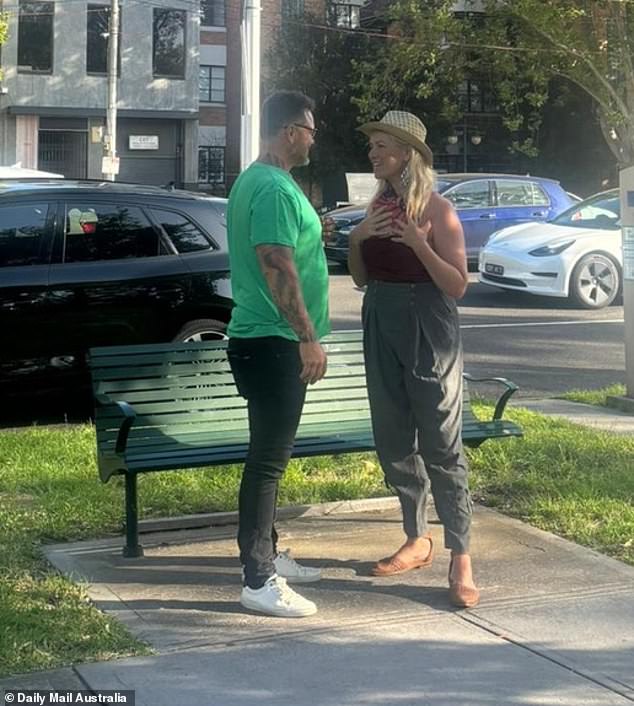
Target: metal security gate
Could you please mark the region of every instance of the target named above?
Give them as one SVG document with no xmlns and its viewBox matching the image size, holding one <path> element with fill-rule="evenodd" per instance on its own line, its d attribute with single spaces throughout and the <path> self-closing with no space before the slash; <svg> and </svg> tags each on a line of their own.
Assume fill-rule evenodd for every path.
<svg viewBox="0 0 634 706">
<path fill-rule="evenodd" d="M 38 148 L 38 167 L 43 170 L 64 174 L 65 178 L 83 179 L 87 178 L 87 148 L 88 132 L 83 130 L 70 131 L 66 130 L 41 130 L 39 131 Z"/>
</svg>

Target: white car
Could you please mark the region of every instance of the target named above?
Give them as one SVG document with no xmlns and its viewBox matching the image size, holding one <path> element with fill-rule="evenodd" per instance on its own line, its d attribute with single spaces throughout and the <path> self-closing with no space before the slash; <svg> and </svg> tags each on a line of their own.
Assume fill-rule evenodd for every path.
<svg viewBox="0 0 634 706">
<path fill-rule="evenodd" d="M 570 297 L 573 302 L 587 309 L 597 309 L 610 305 L 621 292 L 622 276 L 622 250 L 619 190 L 610 190 L 591 197 L 575 205 L 547 223 L 529 223 L 512 226 L 493 233 L 481 251 L 479 258 L 479 279 L 481 283 L 508 290 L 513 290 L 554 297 Z"/>
</svg>

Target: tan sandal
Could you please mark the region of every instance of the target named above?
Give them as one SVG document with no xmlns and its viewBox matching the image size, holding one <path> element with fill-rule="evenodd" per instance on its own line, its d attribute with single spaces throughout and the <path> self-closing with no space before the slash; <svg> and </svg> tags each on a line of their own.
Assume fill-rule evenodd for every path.
<svg viewBox="0 0 634 706">
<path fill-rule="evenodd" d="M 415 569 L 428 567 L 432 565 L 434 547 L 431 535 L 426 535 L 422 538 L 430 540 L 430 548 L 426 557 L 422 558 L 415 558 L 405 561 L 399 558 L 402 546 L 396 553 L 389 557 L 384 558 L 378 561 L 371 570 L 371 574 L 375 576 L 389 576 L 404 573 Z"/>
<path fill-rule="evenodd" d="M 452 605 L 459 608 L 471 608 L 476 606 L 480 600 L 480 593 L 478 589 L 474 587 L 469 587 L 462 583 L 453 581 L 451 577 L 453 564 L 453 557 L 450 562 L 448 575 L 449 587 L 449 600 Z"/>
</svg>

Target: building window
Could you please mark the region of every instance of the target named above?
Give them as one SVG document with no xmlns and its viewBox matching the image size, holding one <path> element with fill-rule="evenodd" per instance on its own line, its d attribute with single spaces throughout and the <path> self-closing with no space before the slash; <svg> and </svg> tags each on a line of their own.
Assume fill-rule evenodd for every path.
<svg viewBox="0 0 634 706">
<path fill-rule="evenodd" d="M 51 73 L 53 66 L 53 28 L 54 2 L 32 2 L 21 0 L 19 7 L 18 45 L 18 70 L 22 72 L 34 72 Z"/>
<path fill-rule="evenodd" d="M 203 146 L 199 148 L 199 183 L 218 184 L 223 184 L 225 181 L 224 167 L 225 157 L 225 148 L 216 146 Z"/>
<path fill-rule="evenodd" d="M 343 28 L 356 29 L 360 27 L 360 5 L 335 2 L 329 4 L 329 21 L 332 25 Z"/>
<path fill-rule="evenodd" d="M 498 113 L 498 108 L 494 94 L 491 88 L 473 80 L 467 80 L 462 82 L 459 89 L 459 103 L 463 112 L 470 113 Z"/>
<path fill-rule="evenodd" d="M 185 27 L 186 15 L 185 11 L 170 9 L 158 9 L 154 8 L 153 35 L 153 76 L 180 78 L 185 78 Z"/>
<path fill-rule="evenodd" d="M 219 66 L 201 65 L 199 71 L 199 102 L 221 103 L 225 103 L 225 67 Z"/>
<path fill-rule="evenodd" d="M 225 0 L 201 0 L 200 13 L 202 26 L 213 26 L 224 27 L 226 23 L 225 16 Z"/>
<path fill-rule="evenodd" d="M 304 18 L 304 0 L 282 0 L 281 12 L 283 20 L 298 20 Z"/>
<path fill-rule="evenodd" d="M 107 73 L 107 68 L 109 37 L 110 7 L 89 4 L 87 8 L 87 58 L 86 69 L 87 73 L 103 74 Z M 120 75 L 121 45 L 121 15 L 120 13 L 118 53 L 118 72 Z"/>
</svg>

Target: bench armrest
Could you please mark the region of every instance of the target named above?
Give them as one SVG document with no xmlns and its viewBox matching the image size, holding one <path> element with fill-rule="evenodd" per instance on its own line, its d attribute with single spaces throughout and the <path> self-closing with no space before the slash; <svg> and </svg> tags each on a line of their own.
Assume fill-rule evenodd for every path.
<svg viewBox="0 0 634 706">
<path fill-rule="evenodd" d="M 468 373 L 463 373 L 463 378 L 469 382 L 494 382 L 502 385 L 507 388 L 501 395 L 497 401 L 492 419 L 495 420 L 500 420 L 503 414 L 507 403 L 510 398 L 519 388 L 516 384 L 509 380 L 501 377 L 481 378 L 476 378 Z"/>
<path fill-rule="evenodd" d="M 95 397 L 96 405 L 103 408 L 108 407 L 115 407 L 118 411 L 121 417 L 121 421 L 115 445 L 115 452 L 122 455 L 126 449 L 129 432 L 137 416 L 136 412 L 130 404 L 124 401 L 111 399 L 109 396 L 102 393 L 96 393 Z"/>
</svg>

